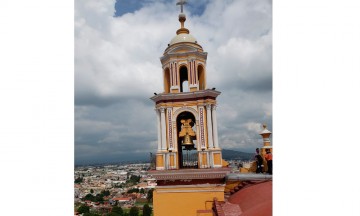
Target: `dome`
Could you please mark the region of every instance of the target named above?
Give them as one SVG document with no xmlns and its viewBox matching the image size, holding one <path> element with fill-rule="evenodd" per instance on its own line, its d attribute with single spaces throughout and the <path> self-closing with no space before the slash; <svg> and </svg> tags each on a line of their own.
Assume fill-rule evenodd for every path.
<svg viewBox="0 0 360 216">
<path fill-rule="evenodd" d="M 197 40 L 190 34 L 188 34 L 182 33 L 177 35 L 170 41 L 170 45 L 171 45 L 182 42 L 186 42 L 197 43 Z"/>
</svg>

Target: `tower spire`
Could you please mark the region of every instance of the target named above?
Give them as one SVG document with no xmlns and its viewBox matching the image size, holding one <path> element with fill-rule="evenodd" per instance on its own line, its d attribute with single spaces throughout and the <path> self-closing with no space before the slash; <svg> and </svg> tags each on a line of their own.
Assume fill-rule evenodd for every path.
<svg viewBox="0 0 360 216">
<path fill-rule="evenodd" d="M 186 28 L 184 27 L 184 23 L 186 20 L 186 16 L 183 12 L 183 5 L 188 3 L 187 2 L 186 0 L 179 0 L 176 4 L 176 5 L 180 5 L 181 7 L 181 13 L 179 15 L 179 21 L 181 24 L 180 30 L 179 28 L 176 33 L 179 34 L 189 34 L 190 31 Z"/>
<path fill-rule="evenodd" d="M 183 5 L 188 3 L 187 2 L 186 0 L 179 0 L 176 4 L 176 5 L 180 5 L 181 7 L 181 13 L 183 13 Z"/>
</svg>

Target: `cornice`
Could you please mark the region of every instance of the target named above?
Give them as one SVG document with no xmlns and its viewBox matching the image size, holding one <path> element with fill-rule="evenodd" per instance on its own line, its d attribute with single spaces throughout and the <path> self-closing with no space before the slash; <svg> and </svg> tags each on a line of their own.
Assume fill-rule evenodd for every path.
<svg viewBox="0 0 360 216">
<path fill-rule="evenodd" d="M 202 100 L 207 98 L 216 99 L 217 96 L 221 94 L 221 92 L 215 90 L 209 89 L 204 90 L 191 92 L 171 93 L 161 93 L 154 96 L 150 98 L 152 100 L 157 103 L 164 102 L 168 102 L 170 101 L 175 102 L 181 100 Z"/>
</svg>

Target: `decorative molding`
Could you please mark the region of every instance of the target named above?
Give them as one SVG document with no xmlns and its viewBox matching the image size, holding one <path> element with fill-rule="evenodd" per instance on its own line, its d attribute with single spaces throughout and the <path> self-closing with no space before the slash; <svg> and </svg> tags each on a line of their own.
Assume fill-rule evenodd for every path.
<svg viewBox="0 0 360 216">
<path fill-rule="evenodd" d="M 174 118 L 176 119 L 179 114 L 185 111 L 187 111 L 193 114 L 195 118 L 195 120 L 198 120 L 198 114 L 197 110 L 191 107 L 184 106 L 176 110 L 173 114 Z"/>
<path fill-rule="evenodd" d="M 168 130 L 169 146 L 169 150 L 173 150 L 173 133 L 172 129 L 173 131 L 172 122 L 172 109 L 168 108 L 167 111 L 168 111 L 167 115 L 168 113 Z"/>
<path fill-rule="evenodd" d="M 204 135 L 204 126 L 203 107 L 199 107 L 200 123 L 200 137 L 201 149 L 206 149 Z"/>
</svg>

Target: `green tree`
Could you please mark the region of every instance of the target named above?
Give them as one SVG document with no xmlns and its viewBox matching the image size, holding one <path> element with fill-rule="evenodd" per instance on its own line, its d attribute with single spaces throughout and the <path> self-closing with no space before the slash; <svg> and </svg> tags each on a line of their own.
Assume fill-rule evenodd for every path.
<svg viewBox="0 0 360 216">
<path fill-rule="evenodd" d="M 137 207 L 133 206 L 134 207 L 131 207 L 129 214 L 129 216 L 138 216 L 139 214 L 139 209 Z"/>
<path fill-rule="evenodd" d="M 130 189 L 126 192 L 129 193 L 138 193 L 139 191 L 139 189 L 137 188 L 134 188 Z"/>
<path fill-rule="evenodd" d="M 147 204 L 146 203 L 143 207 L 143 216 L 151 216 L 152 211 L 151 207 Z"/>
<path fill-rule="evenodd" d="M 90 191 L 91 194 L 95 192 L 94 191 L 92 188 Z"/>
<path fill-rule="evenodd" d="M 74 183 L 78 184 L 82 182 L 83 182 L 83 178 L 79 177 L 75 179 Z"/>
<path fill-rule="evenodd" d="M 99 214 L 87 212 L 88 213 L 84 213 L 83 216 L 101 216 Z"/>
<path fill-rule="evenodd" d="M 148 202 L 152 202 L 153 196 L 153 190 L 155 189 L 150 189 L 147 194 L 147 200 Z"/>
<path fill-rule="evenodd" d="M 139 193 L 144 194 L 145 192 L 144 188 L 141 188 L 139 192 Z"/>
<path fill-rule="evenodd" d="M 121 216 L 123 215 L 123 209 L 121 207 L 115 206 L 114 206 L 111 211 L 111 212 L 116 213 Z"/>
<path fill-rule="evenodd" d="M 101 194 L 105 196 L 109 196 L 110 195 L 110 191 L 108 190 L 105 190 L 101 191 Z"/>
<path fill-rule="evenodd" d="M 82 205 L 76 210 L 80 213 L 89 213 L 90 209 L 89 207 L 85 205 Z"/>
<path fill-rule="evenodd" d="M 123 216 L 119 214 L 114 212 L 109 212 L 111 213 L 107 213 L 106 216 Z"/>
</svg>

